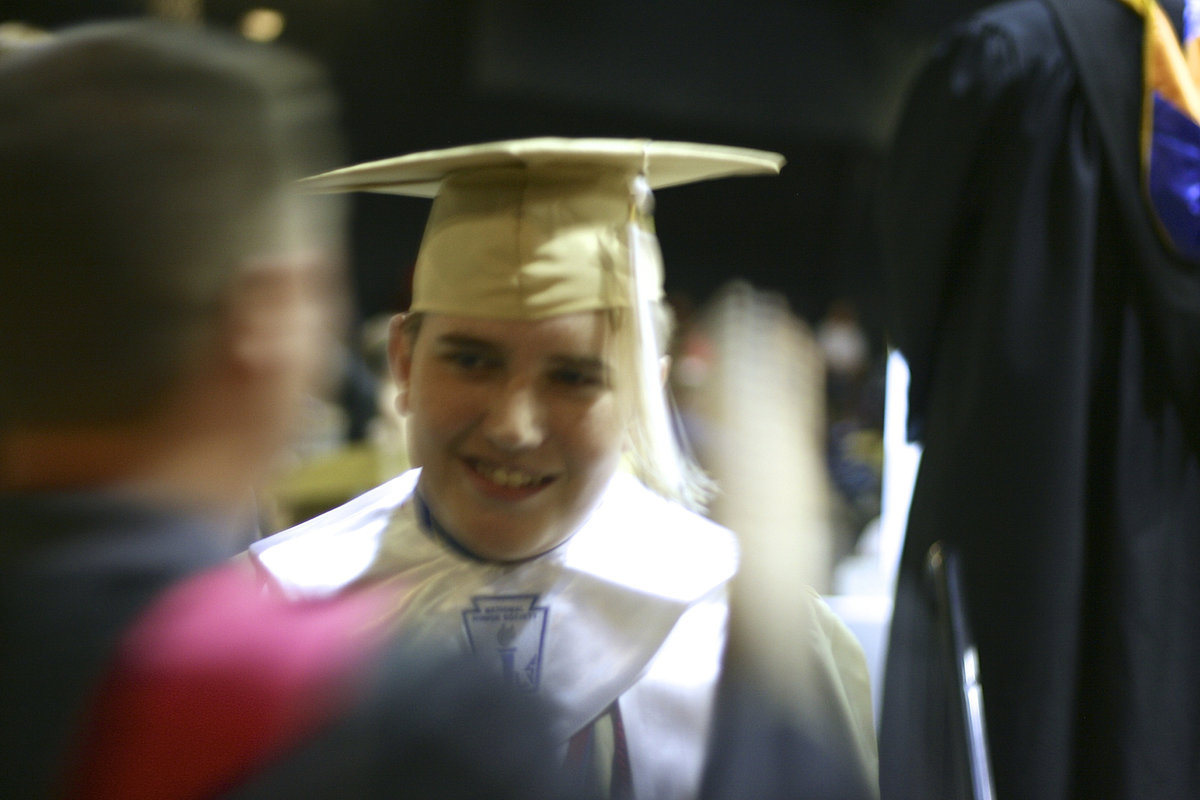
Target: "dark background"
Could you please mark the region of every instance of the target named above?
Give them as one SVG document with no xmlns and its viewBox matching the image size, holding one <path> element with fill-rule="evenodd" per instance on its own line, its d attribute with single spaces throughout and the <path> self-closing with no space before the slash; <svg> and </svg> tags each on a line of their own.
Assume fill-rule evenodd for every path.
<svg viewBox="0 0 1200 800">
<path fill-rule="evenodd" d="M 982 3 L 969 0 L 609 0 L 280 0 L 258 4 L 244 0 L 207 0 L 199 5 L 207 22 L 232 27 L 255 5 L 267 5 L 287 14 L 282 40 L 315 55 L 329 66 L 343 99 L 352 162 L 487 140 L 541 135 L 646 137 L 726 144 L 780 151 L 789 161 L 779 178 L 736 178 L 660 191 L 657 218 L 671 295 L 684 302 L 701 303 L 718 287 L 735 276 L 784 293 L 795 310 L 814 324 L 836 298 L 851 300 L 877 349 L 882 347 L 882 290 L 871 219 L 872 188 L 909 80 L 939 30 Z M 359 311 L 363 318 L 404 306 L 405 277 L 415 253 L 429 201 L 361 194 L 355 198 L 354 260 Z M 0 0 L 0 21 L 17 20 L 48 28 L 87 19 L 147 13 L 147 2 L 104 0 Z"/>
</svg>

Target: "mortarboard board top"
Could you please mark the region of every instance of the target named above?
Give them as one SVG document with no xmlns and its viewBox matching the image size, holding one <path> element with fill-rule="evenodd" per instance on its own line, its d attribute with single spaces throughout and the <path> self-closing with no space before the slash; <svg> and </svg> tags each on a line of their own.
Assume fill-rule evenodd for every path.
<svg viewBox="0 0 1200 800">
<path fill-rule="evenodd" d="M 343 192 L 358 191 L 397 194 L 420 197 L 435 197 L 445 177 L 453 172 L 492 167 L 529 167 L 541 169 L 588 165 L 630 173 L 643 172 L 651 188 L 656 189 L 729 176 L 779 173 L 785 161 L 782 155 L 765 151 L 728 146 L 642 139 L 629 139 L 541 137 L 462 146 L 416 153 L 363 163 L 314 176 L 303 181 L 308 189 L 319 192 Z"/>
</svg>

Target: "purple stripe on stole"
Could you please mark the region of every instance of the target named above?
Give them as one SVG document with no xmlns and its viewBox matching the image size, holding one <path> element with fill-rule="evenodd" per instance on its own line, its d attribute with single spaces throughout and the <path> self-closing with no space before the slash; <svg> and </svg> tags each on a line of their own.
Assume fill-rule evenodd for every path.
<svg viewBox="0 0 1200 800">
<path fill-rule="evenodd" d="M 1200 125 L 1155 92 L 1153 99 L 1153 128 L 1147 180 L 1150 199 L 1165 234 L 1179 254 L 1192 261 L 1200 261 Z"/>
</svg>

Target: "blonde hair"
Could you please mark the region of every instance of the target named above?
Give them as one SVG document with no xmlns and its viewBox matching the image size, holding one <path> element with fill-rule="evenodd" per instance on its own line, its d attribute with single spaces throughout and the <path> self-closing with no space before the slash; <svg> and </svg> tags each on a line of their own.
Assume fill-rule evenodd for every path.
<svg viewBox="0 0 1200 800">
<path fill-rule="evenodd" d="M 674 327 L 674 314 L 664 300 L 647 303 L 648 319 L 640 319 L 636 309 L 618 309 L 608 312 L 614 332 L 615 351 L 621 375 L 628 378 L 617 385 L 618 398 L 626 414 L 626 461 L 631 472 L 653 492 L 702 514 L 716 491 L 715 483 L 696 462 L 679 420 L 663 375 L 663 359 L 667 356 Z"/>
</svg>

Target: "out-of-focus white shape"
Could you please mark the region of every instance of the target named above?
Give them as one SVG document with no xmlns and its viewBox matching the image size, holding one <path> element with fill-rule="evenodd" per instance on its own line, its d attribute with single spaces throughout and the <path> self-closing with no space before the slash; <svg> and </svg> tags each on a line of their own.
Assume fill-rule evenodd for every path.
<svg viewBox="0 0 1200 800">
<path fill-rule="evenodd" d="M 906 362 L 898 351 L 892 351 L 889 355 L 886 374 L 884 436 L 884 457 L 881 494 L 881 517 L 879 550 L 881 575 L 888 594 L 892 593 L 907 522 L 908 512 L 921 455 L 921 446 L 907 441 L 906 433 L 909 372 Z"/>
<path fill-rule="evenodd" d="M 826 598 L 829 605 L 847 625 L 862 644 L 871 674 L 876 724 L 879 719 L 896 572 L 903 543 L 912 493 L 921 454 L 920 446 L 907 441 L 906 431 L 909 372 L 905 361 L 897 350 L 889 354 L 887 365 L 884 430 L 884 455 L 880 518 L 863 532 L 854 554 L 843 560 L 835 574 L 834 587 L 835 594 Z"/>
<path fill-rule="evenodd" d="M 248 39 L 261 42 L 269 42 L 278 38 L 284 29 L 286 20 L 284 15 L 277 10 L 269 8 L 256 8 L 247 12 L 242 18 L 240 25 L 240 29 L 243 36 Z"/>
</svg>

